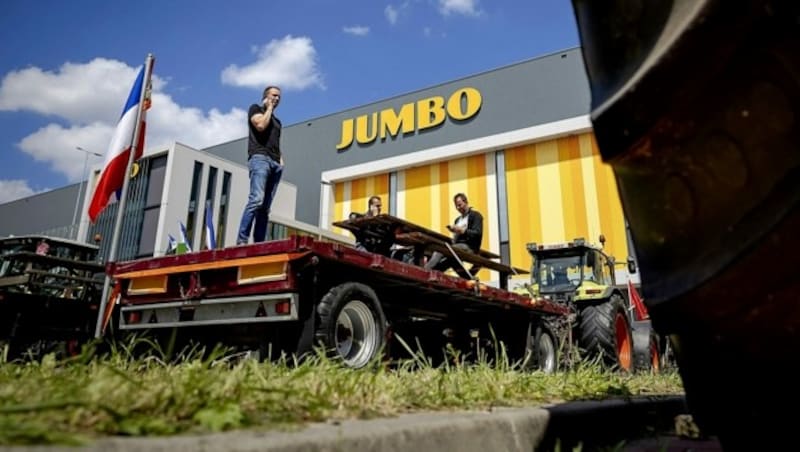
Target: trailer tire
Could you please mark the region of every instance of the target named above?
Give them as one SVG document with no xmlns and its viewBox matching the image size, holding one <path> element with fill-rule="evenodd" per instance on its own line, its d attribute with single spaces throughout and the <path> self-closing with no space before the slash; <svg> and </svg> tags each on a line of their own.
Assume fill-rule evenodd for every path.
<svg viewBox="0 0 800 452">
<path fill-rule="evenodd" d="M 537 325 L 533 322 L 529 322 L 525 343 L 525 348 L 521 368 L 526 371 L 538 370 L 550 375 L 558 370 L 558 343 L 555 335 L 551 329 L 544 325 Z"/>
<path fill-rule="evenodd" d="M 319 323 L 315 335 L 316 342 L 322 345 L 330 357 L 340 360 L 349 368 L 363 368 L 382 351 L 386 341 L 387 323 L 377 296 L 369 286 L 360 283 L 348 282 L 331 288 L 322 298 L 317 308 Z"/>
<path fill-rule="evenodd" d="M 587 353 L 600 355 L 603 364 L 629 372 L 633 370 L 632 355 L 632 336 L 630 324 L 622 297 L 615 293 L 605 302 L 598 304 L 585 306 L 580 310 L 579 323 L 579 344 Z"/>
<path fill-rule="evenodd" d="M 634 366 L 635 370 L 645 372 L 660 373 L 661 367 L 661 350 L 659 338 L 649 321 L 642 321 L 640 322 L 634 322 L 632 326 Z"/>
</svg>

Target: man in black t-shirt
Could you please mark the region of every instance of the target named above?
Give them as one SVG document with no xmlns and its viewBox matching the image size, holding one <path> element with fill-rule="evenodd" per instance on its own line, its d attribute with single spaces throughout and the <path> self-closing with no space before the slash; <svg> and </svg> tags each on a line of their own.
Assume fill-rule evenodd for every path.
<svg viewBox="0 0 800 452">
<path fill-rule="evenodd" d="M 250 193 L 242 215 L 237 240 L 237 245 L 247 244 L 252 230 L 253 242 L 262 242 L 266 239 L 269 214 L 274 197 L 282 175 L 283 167 L 283 161 L 280 146 L 281 122 L 273 113 L 281 100 L 281 89 L 275 86 L 269 86 L 264 90 L 262 105 L 254 104 L 250 106 L 248 114 L 248 127 L 249 131 L 248 144 L 248 165 L 250 181 Z"/>
</svg>

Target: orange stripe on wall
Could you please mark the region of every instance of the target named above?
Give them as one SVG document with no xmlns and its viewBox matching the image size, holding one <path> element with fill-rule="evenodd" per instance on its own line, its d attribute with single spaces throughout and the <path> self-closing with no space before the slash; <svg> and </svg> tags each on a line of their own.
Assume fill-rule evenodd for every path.
<svg viewBox="0 0 800 452">
<path fill-rule="evenodd" d="M 367 186 L 365 177 L 361 179 L 356 179 L 351 181 L 351 207 L 354 212 L 363 213 L 367 211 L 367 201 L 368 197 L 366 192 Z"/>
<path fill-rule="evenodd" d="M 334 185 L 334 202 L 335 206 L 334 211 L 334 217 L 333 221 L 338 221 L 345 218 L 344 211 L 343 213 L 344 208 L 343 204 L 344 200 L 344 182 L 336 182 Z M 335 228 L 334 230 L 340 233 L 344 233 L 346 230 L 339 228 Z"/>
<path fill-rule="evenodd" d="M 422 225 L 430 226 L 431 216 L 429 207 L 430 185 L 430 168 L 427 166 L 412 168 L 405 170 L 405 202 L 406 220 Z"/>
<path fill-rule="evenodd" d="M 375 193 L 369 195 L 376 195 L 381 197 L 382 203 L 382 212 L 386 213 L 390 212 L 389 193 L 389 174 L 380 174 L 382 175 L 371 176 L 374 180 Z"/>
<path fill-rule="evenodd" d="M 467 195 L 470 205 L 480 212 L 485 217 L 488 213 L 488 206 L 486 188 L 486 158 L 484 154 L 472 156 L 467 158 L 467 167 L 468 189 Z M 488 249 L 488 239 L 489 237 L 488 230 L 485 230 L 482 239 L 481 248 Z M 485 219 L 484 222 L 484 228 L 488 228 L 489 222 Z"/>
<path fill-rule="evenodd" d="M 564 218 L 565 239 L 570 240 L 576 237 L 583 237 L 591 241 L 591 238 L 587 237 L 589 230 L 588 226 L 586 201 L 584 193 L 584 182 L 582 177 L 579 142 L 577 135 L 558 139 L 558 148 L 560 164 L 560 180 Z"/>
<path fill-rule="evenodd" d="M 617 262 L 623 262 L 627 257 L 627 243 L 625 231 L 624 219 L 613 171 L 611 167 L 602 161 L 594 137 L 592 137 L 592 149 L 598 198 L 601 233 L 606 237 L 606 252 L 616 258 Z M 589 238 L 593 242 L 597 242 L 598 238 Z"/>
<path fill-rule="evenodd" d="M 439 205 L 439 217 L 441 220 L 442 224 L 434 225 L 433 224 L 429 226 L 430 229 L 438 231 L 443 231 L 443 233 L 450 234 L 445 228 L 445 225 L 450 223 L 451 221 L 453 205 L 450 199 L 451 199 L 449 186 L 449 175 L 450 167 L 448 162 L 441 162 L 438 164 L 439 168 L 439 183 L 438 192 L 440 200 Z"/>
</svg>

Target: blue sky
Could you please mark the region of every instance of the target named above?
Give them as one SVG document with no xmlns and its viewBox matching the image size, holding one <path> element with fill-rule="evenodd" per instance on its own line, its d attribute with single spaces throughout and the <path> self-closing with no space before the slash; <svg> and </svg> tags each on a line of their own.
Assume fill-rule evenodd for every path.
<svg viewBox="0 0 800 452">
<path fill-rule="evenodd" d="M 276 114 L 288 125 L 497 68 L 578 45 L 578 36 L 570 0 L 408 0 L 402 1 L 360 0 L 214 1 L 192 0 L 122 2 L 105 0 L 43 1 L 12 0 L 3 2 L 0 29 L 0 203 L 78 182 L 83 178 L 84 156 L 76 147 L 104 154 L 138 69 L 149 52 L 155 54 L 153 103 L 148 115 L 147 147 L 179 141 L 197 149 L 246 136 L 246 109 L 260 98 L 264 85 L 281 85 L 284 97 Z M 103 159 L 92 156 L 89 165 L 99 164 Z"/>
</svg>

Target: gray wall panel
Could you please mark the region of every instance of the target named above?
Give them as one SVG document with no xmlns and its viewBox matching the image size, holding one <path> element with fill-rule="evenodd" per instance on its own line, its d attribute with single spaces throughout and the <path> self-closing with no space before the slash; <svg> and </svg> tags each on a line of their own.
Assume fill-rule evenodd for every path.
<svg viewBox="0 0 800 452">
<path fill-rule="evenodd" d="M 73 184 L 68 186 L 14 201 L 0 205 L 0 236 L 32 234 L 37 233 L 47 233 L 51 235 L 69 238 L 70 228 L 74 214 L 76 201 L 79 189 L 79 184 Z M 86 189 L 84 185 L 81 198 L 85 195 Z"/>
</svg>

